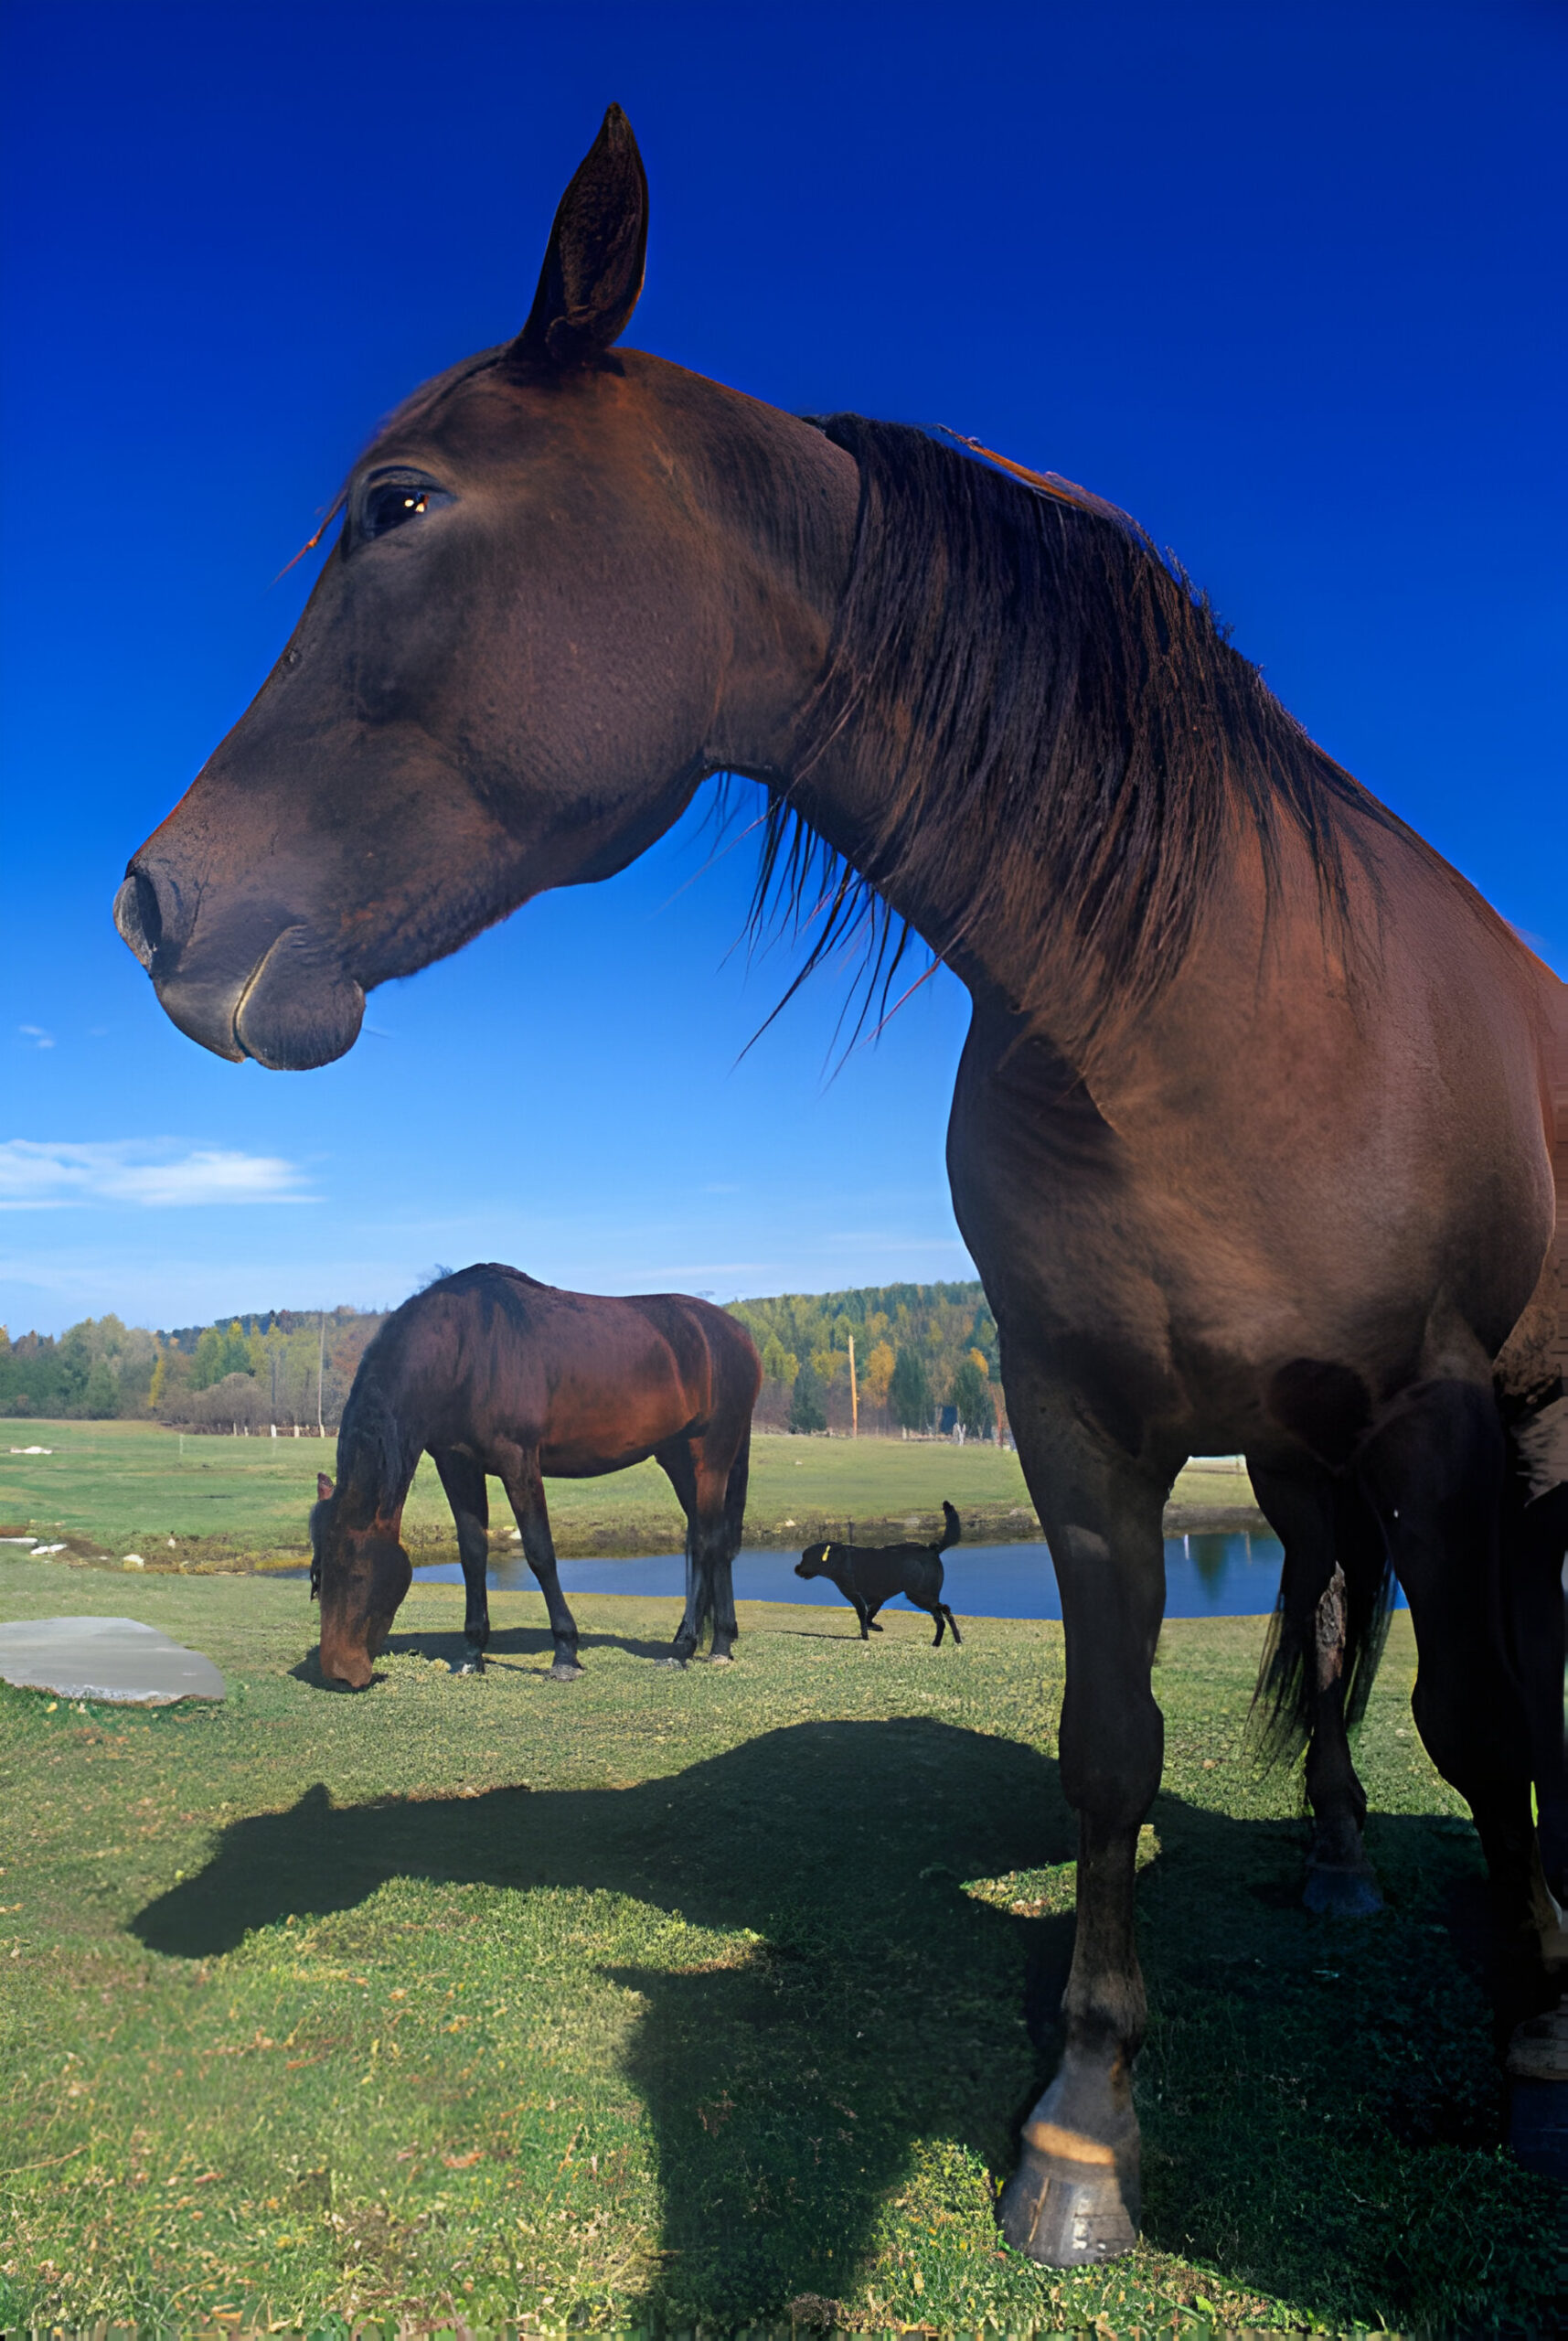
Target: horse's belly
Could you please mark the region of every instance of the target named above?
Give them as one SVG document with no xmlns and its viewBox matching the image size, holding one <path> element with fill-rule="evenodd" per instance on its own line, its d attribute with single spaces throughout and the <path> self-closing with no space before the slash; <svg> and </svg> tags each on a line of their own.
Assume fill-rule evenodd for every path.
<svg viewBox="0 0 1568 2341">
<path fill-rule="evenodd" d="M 650 1444 L 643 1444 L 609 1450 L 592 1443 L 566 1443 L 559 1446 L 540 1448 L 539 1469 L 544 1477 L 573 1479 L 603 1476 L 624 1470 L 647 1459 L 654 1450 Z"/>
</svg>

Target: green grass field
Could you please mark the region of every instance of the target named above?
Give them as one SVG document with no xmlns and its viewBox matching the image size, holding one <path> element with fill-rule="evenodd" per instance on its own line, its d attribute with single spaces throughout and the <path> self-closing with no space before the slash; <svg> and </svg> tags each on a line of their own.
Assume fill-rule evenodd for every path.
<svg viewBox="0 0 1568 2341">
<path fill-rule="evenodd" d="M 0 1529 L 27 1529 L 118 1558 L 136 1550 L 152 1565 L 216 1566 L 300 1560 L 318 1470 L 333 1468 L 333 1441 L 180 1435 L 149 1424 L 16 1422 L 0 1446 Z M 971 1541 L 1037 1536 L 1039 1530 L 1016 1454 L 987 1445 L 794 1438 L 763 1432 L 753 1438 L 746 1543 L 795 1547 L 857 1523 L 857 1533 L 904 1534 L 906 1519 L 934 1525 L 944 1496 L 957 1505 Z M 602 1480 L 549 1481 L 548 1494 L 558 1552 L 571 1556 L 679 1549 L 685 1525 L 665 1474 L 649 1462 Z M 421 1547 L 452 1544 L 452 1518 L 428 1458 L 416 1477 L 405 1518 L 409 1542 Z M 1221 1509 L 1251 1506 L 1251 1487 L 1235 1470 L 1198 1469 L 1184 1473 L 1176 1493 L 1182 1504 Z M 513 1523 L 500 1484 L 492 1481 L 492 1528 L 502 1540 Z M 48 1456 L 3 1451 L 30 1445 L 50 1448 Z"/>
<path fill-rule="evenodd" d="M 1360 1746 L 1388 1911 L 1359 1925 L 1311 1919 L 1296 1906 L 1304 1841 L 1292 1782 L 1259 1777 L 1240 1752 L 1262 1621 L 1172 1623 L 1157 1672 L 1168 1756 L 1140 1888 L 1140 1939 L 1155 2015 L 1136 2081 L 1146 2137 L 1146 2242 L 1121 2266 L 1063 2276 L 1001 2250 L 990 2211 L 1023 2111 L 1055 2055 L 1053 2015 L 1070 1948 L 1070 1826 L 1052 1754 L 1062 1650 L 1055 1626 L 974 1619 L 962 1649 L 931 1650 L 923 1619 L 896 1613 L 869 1647 L 837 1614 L 742 1604 L 740 1664 L 661 1668 L 676 1604 L 581 1598 L 585 1676 L 555 1685 L 537 1597 L 497 1593 L 490 1673 L 456 1679 L 461 1589 L 416 1588 L 371 1691 L 355 1698 L 318 1688 L 304 1588 L 255 1576 L 128 1577 L 0 1557 L 0 1617 L 129 1612 L 209 1652 L 229 1678 L 227 1704 L 146 1711 L 83 1706 L 0 1687 L 0 2326 L 130 2322 L 167 2333 L 404 2315 L 436 2326 L 734 2331 L 750 2324 L 1166 2334 L 1216 2327 L 1544 2332 L 1556 2280 L 1557 2193 L 1503 2155 L 1486 2008 L 1466 1944 L 1482 1886 L 1474 1838 L 1411 1734 L 1409 1622 L 1398 1617 Z"/>
</svg>

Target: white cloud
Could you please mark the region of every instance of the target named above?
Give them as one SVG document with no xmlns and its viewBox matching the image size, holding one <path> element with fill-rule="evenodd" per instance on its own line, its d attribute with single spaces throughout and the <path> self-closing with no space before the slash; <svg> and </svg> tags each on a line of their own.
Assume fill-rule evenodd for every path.
<svg viewBox="0 0 1568 2341">
<path fill-rule="evenodd" d="M 51 1049 L 56 1045 L 54 1036 L 46 1030 L 32 1024 L 22 1024 L 16 1028 L 19 1034 L 37 1049 L 44 1050 Z"/>
<path fill-rule="evenodd" d="M 288 1160 L 217 1149 L 195 1149 L 181 1153 L 174 1141 L 133 1140 L 79 1144 L 16 1139 L 0 1144 L 0 1210 L 46 1210 L 95 1203 L 114 1203 L 153 1208 L 206 1205 L 302 1203 L 312 1199 L 303 1192 L 304 1173 Z"/>
</svg>

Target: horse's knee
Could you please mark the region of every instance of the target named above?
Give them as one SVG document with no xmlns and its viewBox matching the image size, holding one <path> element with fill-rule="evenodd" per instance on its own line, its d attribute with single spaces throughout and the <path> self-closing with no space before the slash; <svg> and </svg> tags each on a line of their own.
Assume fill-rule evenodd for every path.
<svg viewBox="0 0 1568 2341">
<path fill-rule="evenodd" d="M 1063 1791 L 1072 1808 L 1107 1831 L 1138 1826 L 1158 1790 L 1163 1763 L 1163 1716 L 1150 1692 L 1129 1693 L 1113 1713 L 1090 1702 L 1064 1700 L 1060 1737 L 1061 1776 Z"/>
</svg>

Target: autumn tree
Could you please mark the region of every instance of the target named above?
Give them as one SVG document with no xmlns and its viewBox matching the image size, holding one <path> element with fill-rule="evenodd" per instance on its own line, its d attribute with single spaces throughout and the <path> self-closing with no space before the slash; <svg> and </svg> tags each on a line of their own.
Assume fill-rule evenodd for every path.
<svg viewBox="0 0 1568 2341">
<path fill-rule="evenodd" d="M 904 1431 L 924 1429 L 932 1412 L 931 1386 L 924 1363 L 915 1350 L 906 1346 L 899 1349 L 889 1382 L 889 1400 L 897 1421 Z"/>
<path fill-rule="evenodd" d="M 793 1384 L 789 1417 L 789 1427 L 792 1433 L 807 1434 L 824 1431 L 827 1427 L 824 1387 L 813 1363 L 808 1360 L 800 1365 Z"/>
</svg>

